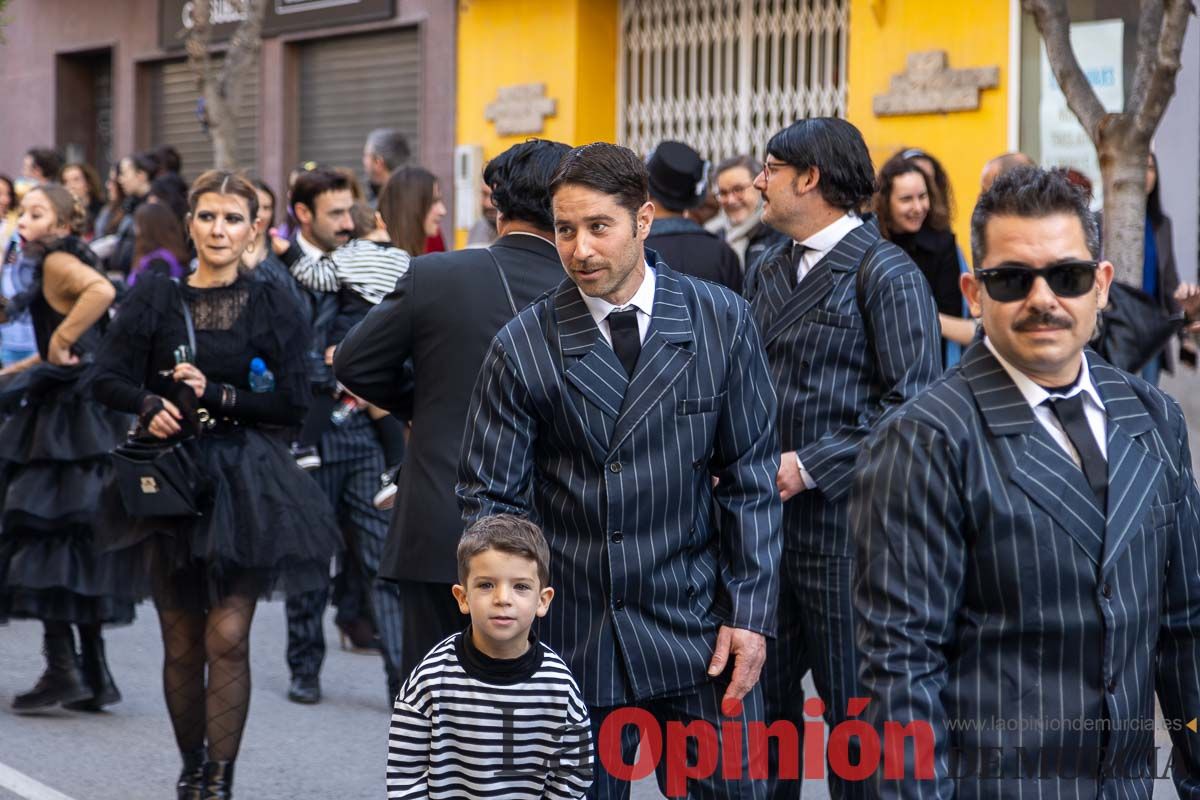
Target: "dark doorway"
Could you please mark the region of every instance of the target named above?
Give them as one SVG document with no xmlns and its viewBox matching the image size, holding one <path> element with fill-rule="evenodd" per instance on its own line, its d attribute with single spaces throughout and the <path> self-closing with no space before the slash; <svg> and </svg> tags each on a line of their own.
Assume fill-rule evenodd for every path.
<svg viewBox="0 0 1200 800">
<path fill-rule="evenodd" d="M 102 177 L 106 175 L 112 161 L 112 49 L 58 55 L 56 74 L 56 143 L 69 162 L 80 161 L 93 164 Z"/>
</svg>

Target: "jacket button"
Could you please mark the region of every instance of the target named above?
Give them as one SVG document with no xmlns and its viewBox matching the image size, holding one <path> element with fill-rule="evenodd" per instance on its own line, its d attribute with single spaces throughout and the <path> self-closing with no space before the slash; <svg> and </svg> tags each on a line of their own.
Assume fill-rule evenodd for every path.
<svg viewBox="0 0 1200 800">
<path fill-rule="evenodd" d="M 1109 681 L 1107 688 L 1109 693 L 1115 694 L 1118 686 L 1117 680 L 1114 678 Z"/>
<path fill-rule="evenodd" d="M 705 463 L 703 459 L 699 459 L 692 462 L 692 465 L 695 470 L 699 470 L 703 468 L 704 464 Z"/>
<path fill-rule="evenodd" d="M 1110 598 L 1113 596 L 1113 592 L 1112 588 L 1110 584 L 1106 582 L 1102 586 L 1101 591 L 1102 595 L 1106 598 Z"/>
<path fill-rule="evenodd" d="M 802 360 L 799 365 L 800 369 L 803 370 L 808 369 L 810 365 L 809 361 L 805 360 Z"/>
<path fill-rule="evenodd" d="M 622 599 L 619 599 L 614 602 L 614 609 L 619 610 L 623 609 L 625 604 Z"/>
<path fill-rule="evenodd" d="M 621 472 L 622 466 L 620 462 L 614 462 L 609 465 L 610 471 L 615 474 Z"/>
<path fill-rule="evenodd" d="M 696 587 L 692 585 L 688 585 L 686 592 L 689 597 L 694 597 L 697 592 Z"/>
<path fill-rule="evenodd" d="M 621 543 L 623 540 L 623 535 L 620 531 L 612 532 L 611 541 L 614 543 Z"/>
</svg>

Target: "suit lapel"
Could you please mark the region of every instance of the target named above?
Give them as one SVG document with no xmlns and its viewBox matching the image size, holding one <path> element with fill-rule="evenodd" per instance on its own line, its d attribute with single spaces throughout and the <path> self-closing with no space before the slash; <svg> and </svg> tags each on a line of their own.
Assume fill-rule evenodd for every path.
<svg viewBox="0 0 1200 800">
<path fill-rule="evenodd" d="M 1154 422 L 1124 376 L 1097 356 L 1089 353 L 1089 362 L 1093 381 L 1104 402 L 1107 419 L 1108 506 L 1102 566 L 1108 568 L 1139 528 L 1151 505 L 1158 488 L 1165 466 L 1160 458 L 1146 446 L 1144 437 L 1153 433 Z"/>
<path fill-rule="evenodd" d="M 866 250 L 878 237 L 878 229 L 869 220 L 844 236 L 809 272 L 794 290 L 790 289 L 791 271 L 794 267 L 789 256 L 790 248 L 782 248 L 780 256 L 771 265 L 770 275 L 763 278 L 771 283 L 772 295 L 783 298 L 766 327 L 764 345 L 768 346 L 829 295 L 835 284 L 835 274 L 853 272 L 858 266 Z"/>
<path fill-rule="evenodd" d="M 691 344 L 694 338 L 691 321 L 677 277 L 664 263 L 658 262 L 656 266 L 656 283 L 653 312 L 650 325 L 632 376 L 629 381 L 610 441 L 609 452 L 615 451 L 681 375 L 695 357 Z M 615 353 L 611 359 L 616 362 Z"/>
<path fill-rule="evenodd" d="M 584 425 L 601 454 L 607 453 L 614 426 L 623 403 L 628 384 L 626 373 L 612 349 L 604 340 L 577 288 L 571 281 L 567 280 L 560 287 L 554 298 L 554 304 L 560 350 L 563 355 L 563 369 L 566 380 L 592 408 L 582 414 Z"/>
<path fill-rule="evenodd" d="M 968 350 L 962 361 L 962 369 L 990 433 L 999 438 L 1002 447 L 1010 459 L 1011 479 L 1027 496 L 1059 524 L 1097 566 L 1101 563 L 1104 546 L 1104 517 L 1083 474 L 1070 457 L 1049 435 L 1037 420 L 1024 397 L 1002 366 L 983 343 L 979 341 Z"/>
</svg>

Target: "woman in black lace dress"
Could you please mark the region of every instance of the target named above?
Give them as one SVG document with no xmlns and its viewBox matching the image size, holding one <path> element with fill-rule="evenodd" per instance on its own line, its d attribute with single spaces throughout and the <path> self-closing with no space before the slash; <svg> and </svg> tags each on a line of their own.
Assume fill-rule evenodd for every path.
<svg viewBox="0 0 1200 800">
<path fill-rule="evenodd" d="M 231 173 L 211 171 L 199 177 L 190 192 L 188 228 L 197 250 L 197 271 L 178 283 L 154 274 L 143 275 L 125 298 L 97 359 L 96 396 L 111 407 L 138 414 L 140 428 L 157 438 L 183 437 L 199 424 L 200 433 L 187 442 L 207 484 L 205 512 L 199 518 L 142 518 L 106 527 L 102 535 L 108 549 L 139 551 L 160 619 L 165 652 L 164 685 L 167 705 L 184 764 L 177 788 L 178 798 L 230 798 L 233 766 L 244 728 L 250 693 L 248 639 L 256 600 L 280 588 L 290 593 L 322 587 L 339 534 L 321 490 L 293 461 L 272 427 L 297 425 L 302 420 L 309 394 L 304 359 L 305 336 L 297 309 L 280 287 L 239 273 L 243 253 L 253 243 L 258 197 L 248 182 Z M 274 377 L 274 388 L 252 392 L 248 377 L 252 360 L 261 358 Z M 187 303 L 195 330 L 196 350 L 188 362 L 177 363 L 176 353 L 188 340 L 182 304 Z M 119 494 L 113 486 L 107 499 L 119 504 Z"/>
<path fill-rule="evenodd" d="M 14 298 L 7 313 L 30 312 L 39 354 L 22 372 L 6 376 L 2 400 L 11 413 L 0 428 L 0 620 L 9 617 L 42 620 L 47 669 L 32 690 L 15 696 L 12 708 L 22 713 L 60 704 L 76 710 L 96 710 L 121 699 L 105 659 L 101 625 L 132 622 L 136 597 L 126 581 L 132 566 L 118 555 L 95 555 L 92 523 L 110 467 L 110 451 L 123 439 L 131 419 L 97 403 L 91 396 L 86 370 L 114 295 L 113 285 L 96 269 L 97 260 L 74 232 L 83 222 L 83 212 L 66 188 L 48 183 L 26 193 L 17 227 L 24 244 L 22 269 L 31 277 L 29 288 Z M 72 624 L 78 629 L 82 658 L 77 660 Z"/>
</svg>

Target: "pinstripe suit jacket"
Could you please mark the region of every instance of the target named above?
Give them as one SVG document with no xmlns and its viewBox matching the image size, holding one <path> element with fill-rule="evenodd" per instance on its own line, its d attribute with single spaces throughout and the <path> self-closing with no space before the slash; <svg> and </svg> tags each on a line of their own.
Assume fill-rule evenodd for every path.
<svg viewBox="0 0 1200 800">
<path fill-rule="evenodd" d="M 851 502 L 860 569 L 856 590 L 863 681 L 872 699 L 867 712 L 876 722 L 929 720 L 937 740 L 937 781 L 881 781 L 880 794 L 905 797 L 1002 796 L 1150 798 L 1153 784 L 1148 778 L 1128 778 L 1134 762 L 1152 757 L 1153 731 L 1140 728 L 1153 719 L 1156 691 L 1166 720 L 1191 720 L 1200 710 L 1200 500 L 1192 472 L 1185 423 L 1177 404 L 1160 391 L 1088 353 L 1091 375 L 1107 411 L 1108 507 L 1102 512 L 1080 468 L 1036 420 L 1023 396 L 984 343 L 976 343 L 944 379 L 900 410 L 870 439 Z M 1063 721 L 1109 720 L 1107 748 L 1115 780 L 1020 780 L 1019 764 L 1052 763 L 1059 753 L 1083 764 L 1083 775 L 1095 774 L 1103 733 L 1064 729 Z M 1200 797 L 1200 737 L 1186 729 L 1174 732 L 1175 763 L 1191 770 L 1190 780 L 1175 778 L 1182 797 Z M 954 769 L 965 775 L 983 748 L 1005 748 L 988 756 L 990 773 L 1010 776 L 1005 780 L 946 780 L 950 749 L 969 757 Z"/>
<path fill-rule="evenodd" d="M 685 692 L 703 683 L 719 624 L 773 634 L 778 586 L 780 504 L 774 482 L 777 465 L 774 399 L 764 354 L 746 302 L 721 286 L 683 276 L 659 261 L 652 319 L 631 379 L 596 326 L 575 285 L 569 281 L 525 310 L 499 332 L 481 370 L 467 418 L 458 490 L 466 520 L 501 512 L 528 514 L 543 526 L 552 554 L 552 583 L 558 592 L 538 634 L 568 662 L 589 704 L 601 706 Z"/>
<path fill-rule="evenodd" d="M 817 483 L 817 489 L 799 493 L 784 506 L 784 547 L 806 552 L 848 557 L 853 554 L 846 501 L 853 481 L 855 459 L 871 429 L 886 414 L 930 384 L 942 372 L 940 328 L 931 292 L 920 270 L 901 249 L 885 241 L 865 263 L 864 255 L 881 238 L 873 220 L 869 219 L 845 236 L 793 289 L 790 240 L 766 257 L 748 294 L 765 343 L 779 401 L 778 425 L 783 452 L 798 452 L 801 463 Z M 866 270 L 862 305 L 870 319 L 863 320 L 857 298 L 858 270 Z"/>
</svg>

